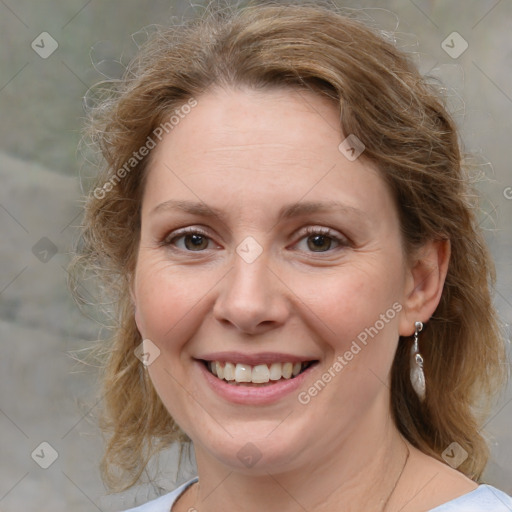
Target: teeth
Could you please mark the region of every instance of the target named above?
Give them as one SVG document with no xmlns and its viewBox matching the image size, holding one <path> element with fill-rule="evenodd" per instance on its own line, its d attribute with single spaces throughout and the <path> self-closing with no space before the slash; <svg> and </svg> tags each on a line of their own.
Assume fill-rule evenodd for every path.
<svg viewBox="0 0 512 512">
<path fill-rule="evenodd" d="M 247 383 L 264 384 L 270 381 L 278 381 L 282 379 L 289 379 L 298 375 L 309 363 L 294 363 L 290 362 L 280 363 L 273 363 L 269 365 L 261 364 L 255 366 L 239 363 L 236 364 L 229 362 L 210 361 L 207 366 L 210 372 L 217 376 L 219 379 L 235 383 Z"/>
<path fill-rule="evenodd" d="M 288 363 L 284 363 L 282 367 L 282 376 L 286 379 L 290 379 L 292 375 L 293 367 L 293 363 L 287 362 Z"/>
<path fill-rule="evenodd" d="M 235 373 L 235 381 L 238 382 L 251 382 L 252 372 L 251 366 L 238 363 L 236 366 Z"/>
<path fill-rule="evenodd" d="M 224 368 L 224 380 L 231 381 L 235 380 L 235 366 L 231 363 L 225 363 Z"/>
<path fill-rule="evenodd" d="M 224 377 L 224 369 L 219 362 L 216 362 L 212 364 L 216 365 L 215 366 L 216 371 L 213 373 L 215 374 L 221 379 L 225 378 Z"/>
<path fill-rule="evenodd" d="M 279 380 L 281 379 L 282 375 L 282 367 L 281 363 L 272 363 L 270 367 L 270 380 L 274 381 Z"/>
<path fill-rule="evenodd" d="M 270 373 L 267 365 L 261 364 L 263 365 L 258 365 L 253 367 L 252 370 L 252 375 L 251 373 L 252 380 L 250 380 L 254 383 L 264 383 L 269 382 Z"/>
</svg>

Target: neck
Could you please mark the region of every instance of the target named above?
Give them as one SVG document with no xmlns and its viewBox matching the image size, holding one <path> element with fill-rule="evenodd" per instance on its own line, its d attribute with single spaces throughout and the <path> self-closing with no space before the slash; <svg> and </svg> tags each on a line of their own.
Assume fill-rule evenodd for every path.
<svg viewBox="0 0 512 512">
<path fill-rule="evenodd" d="M 190 498 L 196 508 L 202 512 L 234 509 L 249 512 L 264 510 L 286 512 L 304 511 L 318 512 L 341 509 L 345 512 L 355 512 L 370 510 L 382 512 L 388 507 L 388 502 L 400 482 L 408 449 L 389 415 L 388 409 L 381 403 L 363 419 L 359 420 L 349 434 L 333 443 L 333 439 L 319 440 L 317 458 L 307 460 L 304 465 L 298 465 L 285 471 L 273 472 L 271 467 L 257 475 L 241 473 L 221 463 L 196 446 L 196 456 L 199 478 L 199 483 Z"/>
</svg>

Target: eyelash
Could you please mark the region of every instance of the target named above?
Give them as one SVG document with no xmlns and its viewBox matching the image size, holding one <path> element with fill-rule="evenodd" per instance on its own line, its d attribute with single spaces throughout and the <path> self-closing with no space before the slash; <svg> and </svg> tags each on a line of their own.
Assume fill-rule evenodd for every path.
<svg viewBox="0 0 512 512">
<path fill-rule="evenodd" d="M 335 232 L 328 228 L 322 227 L 317 227 L 309 226 L 302 231 L 300 240 L 314 235 L 318 235 L 327 237 L 334 241 L 337 245 L 334 250 L 341 247 L 347 247 L 350 243 L 346 238 L 337 236 Z M 162 246 L 169 247 L 174 245 L 175 241 L 188 235 L 199 235 L 211 240 L 207 232 L 198 227 L 190 227 L 188 228 L 184 228 L 166 237 L 161 243 Z M 174 246 L 173 250 L 191 253 L 200 253 L 206 250 L 194 251 L 190 251 L 186 249 L 178 249 Z M 320 254 L 332 252 L 332 248 L 326 251 L 309 251 L 313 254 Z"/>
</svg>

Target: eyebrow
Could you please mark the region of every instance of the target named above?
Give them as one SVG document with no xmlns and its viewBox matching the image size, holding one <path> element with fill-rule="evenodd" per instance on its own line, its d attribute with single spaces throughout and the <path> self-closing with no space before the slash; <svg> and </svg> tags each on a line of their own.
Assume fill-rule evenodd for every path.
<svg viewBox="0 0 512 512">
<path fill-rule="evenodd" d="M 350 214 L 362 219 L 367 217 L 363 211 L 352 206 L 341 203 L 337 201 L 304 201 L 283 206 L 278 213 L 278 221 L 317 213 L 337 213 Z M 156 206 L 150 213 L 151 215 L 172 210 L 178 210 L 190 214 L 207 218 L 216 217 L 225 222 L 226 215 L 223 210 L 207 205 L 201 202 L 178 200 L 168 200 Z"/>
</svg>

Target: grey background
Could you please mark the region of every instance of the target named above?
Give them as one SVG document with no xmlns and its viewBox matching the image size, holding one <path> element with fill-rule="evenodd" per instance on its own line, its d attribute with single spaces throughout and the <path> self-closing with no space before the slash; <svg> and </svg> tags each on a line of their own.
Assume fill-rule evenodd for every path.
<svg viewBox="0 0 512 512">
<path fill-rule="evenodd" d="M 107 496 L 97 468 L 101 452 L 101 436 L 95 422 L 95 371 L 73 361 L 99 334 L 99 325 L 79 313 L 66 291 L 66 266 L 80 216 L 80 182 L 94 171 L 77 149 L 84 115 L 82 99 L 91 85 L 102 79 L 98 70 L 115 77 L 121 69 L 137 48 L 131 36 L 149 24 L 170 22 L 171 17 L 192 11 L 186 2 L 118 0 L 84 0 L 52 1 L 0 0 L 0 255 L 0 331 L 2 347 L 0 362 L 0 510 L 4 512 L 31 509 L 46 511 L 118 510 L 148 499 L 186 479 L 193 470 L 192 465 L 177 473 L 174 462 L 176 455 L 172 450 L 162 456 L 160 471 L 153 465 L 154 484 L 144 484 L 122 495 Z M 512 188 L 510 149 L 512 126 L 512 2 L 505 0 L 418 0 L 366 1 L 337 2 L 349 8 L 365 8 L 364 15 L 383 30 L 396 30 L 397 44 L 414 53 L 421 70 L 442 78 L 451 107 L 462 130 L 466 149 L 473 152 L 487 181 L 478 186 L 483 196 L 482 224 L 497 264 L 498 276 L 496 302 L 510 341 L 512 310 Z M 512 494 L 512 394 L 510 389 L 499 400 L 486 427 L 494 454 L 485 474 L 488 482 Z M 459 58 L 452 58 L 441 48 L 442 41 L 455 30 L 467 41 L 469 47 Z M 59 43 L 56 51 L 44 60 L 30 46 L 42 32 L 47 32 Z M 47 470 L 36 464 L 40 442 L 48 442 L 59 456 Z M 47 462 L 51 451 L 43 447 Z"/>
</svg>

